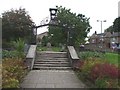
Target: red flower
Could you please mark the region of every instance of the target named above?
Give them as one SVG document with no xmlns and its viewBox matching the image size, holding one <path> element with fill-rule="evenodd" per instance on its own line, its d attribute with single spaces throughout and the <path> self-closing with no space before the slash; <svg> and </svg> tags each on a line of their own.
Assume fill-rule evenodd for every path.
<svg viewBox="0 0 120 90">
<path fill-rule="evenodd" d="M 95 80 L 99 77 L 107 77 L 111 78 L 116 79 L 119 77 L 120 77 L 120 75 L 118 73 L 118 68 L 116 66 L 106 63 L 102 64 L 101 63 L 94 65 L 92 69 L 91 68 L 91 73 L 90 73 L 93 80 Z"/>
</svg>

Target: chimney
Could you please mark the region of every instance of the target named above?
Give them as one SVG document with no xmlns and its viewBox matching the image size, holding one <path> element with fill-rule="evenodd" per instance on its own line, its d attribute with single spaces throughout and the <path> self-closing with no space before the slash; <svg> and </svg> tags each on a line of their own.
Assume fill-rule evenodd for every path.
<svg viewBox="0 0 120 90">
<path fill-rule="evenodd" d="M 97 34 L 97 31 L 95 31 L 95 34 Z"/>
</svg>

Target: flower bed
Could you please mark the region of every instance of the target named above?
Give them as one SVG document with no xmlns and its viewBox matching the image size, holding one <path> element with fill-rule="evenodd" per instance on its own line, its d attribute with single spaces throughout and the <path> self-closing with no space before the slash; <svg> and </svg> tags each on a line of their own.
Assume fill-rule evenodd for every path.
<svg viewBox="0 0 120 90">
<path fill-rule="evenodd" d="M 26 68 L 22 59 L 18 58 L 5 58 L 4 60 L 3 58 L 2 67 L 3 65 L 2 70 L 2 87 L 5 88 L 19 88 L 19 85 L 22 79 L 26 73 L 27 72 Z"/>
<path fill-rule="evenodd" d="M 83 81 L 89 80 L 92 84 L 94 84 L 95 87 L 100 88 L 120 88 L 119 84 L 117 83 L 120 83 L 119 81 L 120 77 L 119 70 L 120 72 L 120 68 L 115 65 L 110 63 L 106 60 L 102 58 L 99 58 L 103 55 L 101 54 L 102 55 L 97 54 L 97 58 L 96 55 L 89 54 L 88 57 L 84 52 L 85 58 L 84 56 L 85 60 L 84 59 L 77 62 L 74 67 L 75 68 L 77 69 L 78 77 L 80 76 L 80 79 L 82 76 Z"/>
</svg>

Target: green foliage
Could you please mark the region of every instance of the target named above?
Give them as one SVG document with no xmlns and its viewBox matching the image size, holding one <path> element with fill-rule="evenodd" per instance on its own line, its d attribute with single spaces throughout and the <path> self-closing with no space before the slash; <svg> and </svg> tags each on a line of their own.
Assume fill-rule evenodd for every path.
<svg viewBox="0 0 120 90">
<path fill-rule="evenodd" d="M 103 60 L 91 58 L 92 59 L 84 60 L 84 62 L 85 63 L 81 64 L 79 71 L 77 72 L 80 77 L 82 77 L 83 81 L 84 79 L 88 79 L 92 81 L 91 83 L 94 82 L 96 87 L 99 88 L 117 88 L 119 87 L 118 82 L 119 75 L 118 73 L 119 69 L 114 65 L 112 65 L 104 61 L 103 63 Z M 80 76 L 81 75 L 83 76 Z"/>
<path fill-rule="evenodd" d="M 46 36 L 45 35 L 42 39 L 42 46 L 46 46 L 48 42 L 48 37 Z"/>
<path fill-rule="evenodd" d="M 84 60 L 88 59 L 89 58 L 102 58 L 100 59 L 104 58 L 104 54 L 99 52 L 97 52 L 85 51 L 86 52 L 81 52 L 78 54 L 81 59 Z"/>
<path fill-rule="evenodd" d="M 19 88 L 19 85 L 21 80 L 26 73 L 27 69 L 26 71 L 25 66 L 23 60 L 19 58 L 5 58 L 2 63 L 2 87 L 5 88 Z"/>
<path fill-rule="evenodd" d="M 40 51 L 46 51 L 47 49 L 47 47 L 37 47 L 37 50 Z"/>
<path fill-rule="evenodd" d="M 89 23 L 89 18 L 85 17 L 85 15 L 73 13 L 69 10 L 71 9 L 62 8 L 64 7 L 61 6 L 57 8 L 58 10 L 56 19 L 58 23 L 59 24 L 57 25 L 61 27 L 55 27 L 49 26 L 49 35 L 53 34 L 53 37 L 51 39 L 51 43 L 54 45 L 58 46 L 59 44 L 59 43 L 68 45 L 67 44 L 67 40 L 69 39 L 70 42 L 70 44 L 75 45 L 79 45 L 79 44 L 84 42 L 84 41 L 87 36 L 87 33 L 90 32 L 85 30 L 90 26 Z M 69 38 L 68 37 L 68 31 L 69 33 Z M 71 37 L 73 38 L 70 38 Z"/>
<path fill-rule="evenodd" d="M 3 50 L 2 53 L 2 58 L 10 58 L 17 57 L 18 53 L 17 55 L 17 51 L 13 51 Z"/>
<path fill-rule="evenodd" d="M 17 52 L 17 56 L 23 58 L 24 56 L 24 46 L 25 44 L 23 40 L 19 38 L 18 40 L 14 41 L 13 40 L 13 44 Z"/>
<path fill-rule="evenodd" d="M 2 87 L 5 88 L 19 88 L 19 81 L 13 78 L 10 78 L 3 83 L 6 83 L 6 85 Z"/>
<path fill-rule="evenodd" d="M 118 84 L 118 79 L 114 79 L 106 78 L 99 78 L 95 81 L 95 85 L 99 88 L 120 88 Z"/>
<path fill-rule="evenodd" d="M 24 44 L 25 44 L 23 40 L 19 38 L 18 40 L 14 41 L 13 40 L 13 44 L 15 48 L 18 52 L 23 52 L 24 50 Z"/>
<path fill-rule="evenodd" d="M 109 53 L 93 52 L 89 51 L 85 51 L 83 52 L 79 52 L 79 54 L 78 54 L 80 58 L 80 59 L 85 60 L 91 58 L 98 58 L 102 60 L 103 61 L 104 60 L 108 62 L 117 66 L 120 64 L 118 61 L 118 58 L 120 58 L 120 55 L 119 54 Z"/>
<path fill-rule="evenodd" d="M 106 78 L 99 78 L 95 81 L 95 85 L 99 88 L 107 88 Z"/>
<path fill-rule="evenodd" d="M 56 52 L 60 52 L 61 50 L 61 48 L 59 47 L 51 47 L 51 50 Z M 39 51 L 47 51 L 47 47 L 38 46 L 37 49 Z"/>
<path fill-rule="evenodd" d="M 2 53 L 2 57 L 5 58 L 12 58 L 16 57 L 23 58 L 25 57 L 24 50 L 24 41 L 23 40 L 19 38 L 17 41 L 13 41 L 12 43 L 15 49 L 16 50 L 11 51 L 3 50 Z"/>
<path fill-rule="evenodd" d="M 52 47 L 52 51 L 59 52 L 61 51 L 61 48 L 59 47 Z"/>
<path fill-rule="evenodd" d="M 115 19 L 113 23 L 114 24 L 110 26 L 104 31 L 107 32 L 120 32 L 120 17 L 119 17 Z"/>
<path fill-rule="evenodd" d="M 105 56 L 105 58 L 108 62 L 117 66 L 119 66 L 120 64 L 118 60 L 119 60 L 120 56 L 119 54 L 110 53 L 106 53 Z"/>
<path fill-rule="evenodd" d="M 7 41 L 3 39 L 2 40 L 2 48 L 12 48 L 12 43 L 11 45 L 10 41 Z"/>
<path fill-rule="evenodd" d="M 120 17 L 119 17 L 115 19 L 113 23 L 114 32 L 120 32 Z"/>
<path fill-rule="evenodd" d="M 79 55 L 80 58 L 84 60 L 81 61 L 84 63 L 80 63 L 80 66 L 78 63 L 79 68 L 78 71 L 78 75 L 81 77 L 85 77 L 81 79 L 85 79 L 84 82 L 87 78 L 88 79 L 93 82 L 94 82 L 95 86 L 98 88 L 120 88 L 120 86 L 118 84 L 118 79 L 120 78 L 119 73 L 118 73 L 120 69 L 119 69 L 118 65 L 115 65 L 119 63 L 118 62 L 119 54 L 109 53 L 105 53 L 105 54 L 98 52 L 80 52 Z"/>
<path fill-rule="evenodd" d="M 30 36 L 33 23 L 30 16 L 28 15 L 27 11 L 23 8 L 24 9 L 20 8 L 18 10 L 16 9 L 17 10 L 12 9 L 8 11 L 6 11 L 3 13 L 2 14 L 2 33 L 3 47 L 4 45 L 4 41 L 8 42 L 12 40 L 13 41 L 20 38 L 24 38 L 26 41 L 26 42 L 30 41 L 27 39 L 30 39 Z"/>
<path fill-rule="evenodd" d="M 90 77 L 90 74 L 92 67 L 98 63 L 102 63 L 106 62 L 100 59 L 92 58 L 88 58 L 90 59 L 85 60 L 83 65 L 82 65 L 80 69 L 82 73 L 85 73 L 83 74 L 87 77 Z"/>
<path fill-rule="evenodd" d="M 109 27 L 104 31 L 107 32 L 114 32 L 114 30 L 113 25 Z"/>
</svg>

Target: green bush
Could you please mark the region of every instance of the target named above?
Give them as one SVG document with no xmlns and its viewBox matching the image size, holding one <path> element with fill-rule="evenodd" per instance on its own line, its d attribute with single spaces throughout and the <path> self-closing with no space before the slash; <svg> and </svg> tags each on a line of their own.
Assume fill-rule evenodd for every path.
<svg viewBox="0 0 120 90">
<path fill-rule="evenodd" d="M 81 52 L 78 54 L 81 59 L 85 60 L 92 57 L 93 58 L 104 58 L 104 54 L 99 52 L 95 52 L 87 51 L 83 51 L 85 52 Z"/>
<path fill-rule="evenodd" d="M 12 48 L 15 50 L 10 51 L 6 50 L 2 50 L 2 58 L 12 58 L 16 57 L 23 58 L 25 57 L 24 50 L 24 46 L 25 44 L 23 40 L 19 38 L 19 39 L 15 41 L 10 41 L 12 42 L 8 44 L 12 45 Z M 10 49 L 11 49 L 11 48 L 10 47 Z"/>
<path fill-rule="evenodd" d="M 117 64 L 118 64 L 118 56 L 117 54 L 107 53 L 94 52 L 87 51 L 85 52 L 80 52 L 79 55 L 80 59 L 84 61 L 83 62 L 82 66 L 80 65 L 78 65 L 80 68 L 78 72 L 79 74 L 77 75 L 83 75 L 81 76 L 85 78 L 83 78 L 85 82 L 86 79 L 90 79 L 88 80 L 93 82 L 90 83 L 93 83 L 96 87 L 101 88 L 120 88 L 119 84 L 118 86 L 118 81 L 120 77 L 119 73 L 118 73 L 120 70 Z"/>
<path fill-rule="evenodd" d="M 120 86 L 118 84 L 118 79 L 114 79 L 106 78 L 99 78 L 95 81 L 95 85 L 99 88 L 120 88 Z"/>
<path fill-rule="evenodd" d="M 17 55 L 16 51 L 12 51 L 4 50 L 2 52 L 2 58 L 10 58 L 17 57 Z"/>
<path fill-rule="evenodd" d="M 2 58 L 16 58 L 14 57 L 24 58 L 24 56 L 25 56 L 23 52 L 19 52 L 15 50 L 13 51 L 3 50 L 2 53 Z"/>
<path fill-rule="evenodd" d="M 17 79 L 13 78 L 11 78 L 7 79 L 4 83 L 6 84 L 2 87 L 5 88 L 19 88 L 19 81 Z"/>
<path fill-rule="evenodd" d="M 101 88 L 112 88 L 119 87 L 118 84 L 118 78 L 120 78 L 118 71 L 119 71 L 119 68 L 114 65 L 110 64 L 105 60 L 102 60 L 98 58 L 87 58 L 89 59 L 82 61 L 85 63 L 81 64 L 83 66 L 80 66 L 80 68 L 78 72 L 79 74 L 77 75 L 83 75 L 81 76 L 85 78 L 83 79 L 88 79 L 92 82 L 90 83 L 94 83 L 96 87 Z"/>
<path fill-rule="evenodd" d="M 47 49 L 47 47 L 37 47 L 37 50 L 40 51 L 46 51 Z"/>
<path fill-rule="evenodd" d="M 15 48 L 18 52 L 23 52 L 24 50 L 24 44 L 25 44 L 23 40 L 20 38 L 17 40 L 12 42 Z"/>
<path fill-rule="evenodd" d="M 86 60 L 84 60 L 84 63 L 81 67 L 81 73 L 83 73 L 86 77 L 90 77 L 90 73 L 93 66 L 98 63 L 102 63 L 106 62 L 100 59 L 94 58 L 90 58 Z"/>
</svg>

